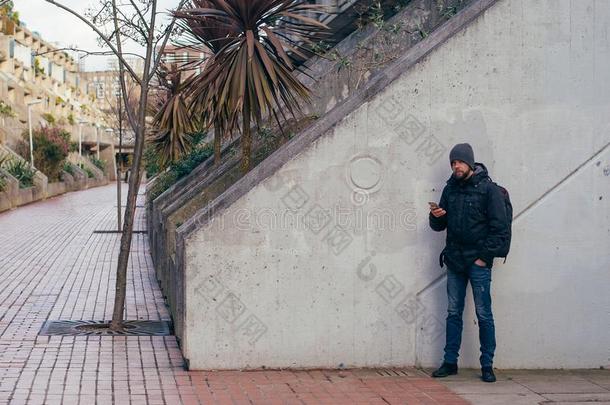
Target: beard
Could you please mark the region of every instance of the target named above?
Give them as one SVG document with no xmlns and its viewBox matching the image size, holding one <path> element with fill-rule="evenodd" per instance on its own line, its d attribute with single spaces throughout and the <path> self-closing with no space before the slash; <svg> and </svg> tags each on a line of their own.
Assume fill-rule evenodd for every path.
<svg viewBox="0 0 610 405">
<path fill-rule="evenodd" d="M 464 172 L 458 172 L 454 171 L 453 173 L 453 177 L 457 180 L 462 181 L 468 178 L 472 172 L 472 170 L 469 166 Z"/>
</svg>

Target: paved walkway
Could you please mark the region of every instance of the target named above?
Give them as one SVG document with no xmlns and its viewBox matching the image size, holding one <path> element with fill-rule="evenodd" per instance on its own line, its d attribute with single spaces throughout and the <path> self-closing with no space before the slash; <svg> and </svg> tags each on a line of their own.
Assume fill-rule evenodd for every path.
<svg viewBox="0 0 610 405">
<path fill-rule="evenodd" d="M 412 369 L 396 370 L 209 372 L 186 372 L 175 337 L 101 337 L 97 336 L 59 337 L 37 336 L 45 320 L 102 320 L 111 318 L 114 290 L 114 275 L 118 254 L 119 234 L 93 234 L 94 230 L 112 230 L 116 220 L 115 186 L 110 186 L 69 194 L 0 214 L 0 403 L 59 404 L 331 404 L 467 404 L 526 404 L 588 400 L 609 401 L 610 378 L 607 371 L 557 373 L 527 372 L 499 373 L 500 382 L 493 385 L 480 383 L 475 371 L 461 371 L 458 377 L 440 381 L 430 379 L 421 371 Z M 169 316 L 154 276 L 146 235 L 135 233 L 129 269 L 126 319 L 167 320 Z M 139 210 L 135 229 L 144 229 L 143 210 Z"/>
<path fill-rule="evenodd" d="M 97 336 L 55 337 L 37 336 L 45 320 L 106 320 L 111 318 L 114 295 L 114 279 L 120 236 L 116 234 L 98 234 L 94 230 L 112 230 L 116 223 L 115 185 L 69 194 L 0 214 L 0 403 L 61 404 L 195 404 L 199 403 L 248 404 L 466 404 L 457 396 L 418 370 L 403 370 L 396 375 L 376 370 L 328 371 L 186 372 L 175 337 L 101 337 Z M 167 320 L 169 316 L 155 278 L 146 235 L 134 234 L 128 278 L 126 319 Z M 135 229 L 145 229 L 144 210 L 139 209 Z"/>
</svg>

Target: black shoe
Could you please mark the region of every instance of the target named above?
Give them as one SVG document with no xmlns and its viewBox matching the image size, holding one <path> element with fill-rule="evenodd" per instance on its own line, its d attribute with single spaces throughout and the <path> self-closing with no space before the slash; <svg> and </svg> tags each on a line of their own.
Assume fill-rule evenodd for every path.
<svg viewBox="0 0 610 405">
<path fill-rule="evenodd" d="M 444 362 L 441 366 L 441 367 L 436 370 L 432 373 L 432 377 L 439 378 L 448 377 L 446 376 L 455 375 L 458 373 L 458 368 L 457 364 L 452 364 Z"/>
<path fill-rule="evenodd" d="M 491 366 L 487 366 L 489 367 L 482 367 L 482 380 L 485 382 L 496 382 L 496 377 Z"/>
</svg>

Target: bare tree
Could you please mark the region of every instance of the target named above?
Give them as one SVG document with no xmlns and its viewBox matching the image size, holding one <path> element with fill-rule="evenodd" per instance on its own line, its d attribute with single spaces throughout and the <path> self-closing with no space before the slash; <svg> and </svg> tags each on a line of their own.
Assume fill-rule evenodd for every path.
<svg viewBox="0 0 610 405">
<path fill-rule="evenodd" d="M 122 232 L 118 262 L 113 315 L 109 328 L 113 331 L 123 331 L 125 305 L 127 269 L 133 232 L 136 204 L 141 178 L 141 166 L 146 130 L 146 120 L 149 86 L 160 64 L 164 49 L 175 29 L 175 17 L 171 17 L 168 23 L 162 24 L 157 0 L 120 0 L 100 0 L 97 5 L 81 13 L 55 0 L 43 0 L 73 15 L 97 34 L 101 44 L 110 50 L 117 58 L 119 66 L 119 78 L 123 100 L 129 124 L 135 135 L 134 156 L 127 199 L 127 204 Z M 123 50 L 125 42 L 131 40 L 144 47 L 143 70 L 139 75 L 135 66 L 127 61 Z M 128 92 L 125 78 L 127 74 L 140 88 L 140 96 L 137 108 L 129 108 Z M 181 0 L 174 11 L 180 10 L 187 0 Z"/>
</svg>

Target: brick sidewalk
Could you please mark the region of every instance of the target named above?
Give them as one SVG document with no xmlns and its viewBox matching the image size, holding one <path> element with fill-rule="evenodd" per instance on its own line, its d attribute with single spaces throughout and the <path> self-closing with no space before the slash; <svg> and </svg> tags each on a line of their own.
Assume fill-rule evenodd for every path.
<svg viewBox="0 0 610 405">
<path fill-rule="evenodd" d="M 114 295 L 114 281 L 120 236 L 116 234 L 93 234 L 94 230 L 111 230 L 116 222 L 115 185 L 69 194 L 0 214 L 0 403 L 59 404 L 201 404 L 466 404 L 464 400 L 417 370 L 402 370 L 402 375 L 391 375 L 375 370 L 315 371 L 188 372 L 183 369 L 183 362 L 175 337 L 37 336 L 45 320 L 102 320 L 111 318 Z M 128 277 L 126 319 L 168 320 L 169 316 L 155 278 L 146 235 L 134 234 Z M 138 209 L 135 230 L 142 230 L 145 226 L 142 209 Z"/>
</svg>

